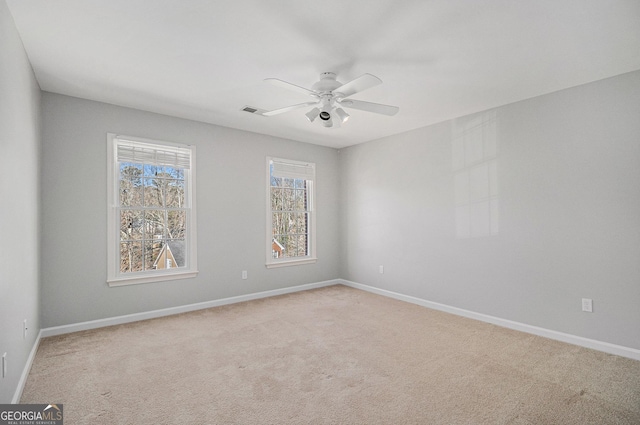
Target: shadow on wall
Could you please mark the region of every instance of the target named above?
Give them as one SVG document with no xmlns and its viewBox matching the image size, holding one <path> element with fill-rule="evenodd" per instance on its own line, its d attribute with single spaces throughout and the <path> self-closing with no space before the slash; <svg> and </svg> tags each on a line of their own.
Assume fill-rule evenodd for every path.
<svg viewBox="0 0 640 425">
<path fill-rule="evenodd" d="M 452 163 L 454 175 L 456 238 L 470 238 L 496 235 L 499 230 L 499 218 L 497 160 L 498 148 L 497 125 L 497 111 L 493 110 L 470 116 L 452 120 Z"/>
</svg>

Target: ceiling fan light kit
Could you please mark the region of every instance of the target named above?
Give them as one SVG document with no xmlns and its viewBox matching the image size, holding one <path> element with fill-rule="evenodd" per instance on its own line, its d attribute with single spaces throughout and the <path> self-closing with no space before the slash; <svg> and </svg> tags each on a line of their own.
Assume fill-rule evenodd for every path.
<svg viewBox="0 0 640 425">
<path fill-rule="evenodd" d="M 364 74 L 344 84 L 338 81 L 334 72 L 322 72 L 319 80 L 309 89 L 274 78 L 264 80 L 275 85 L 312 96 L 316 100 L 265 112 L 263 116 L 273 116 L 301 108 L 313 106 L 311 110 L 305 114 L 309 121 L 314 122 L 319 116 L 321 124 L 325 127 L 338 127 L 348 121 L 350 116 L 342 107 L 361 110 L 389 116 L 393 116 L 399 111 L 399 107 L 356 100 L 349 97 L 362 91 L 382 83 L 380 79 L 370 74 Z"/>
<path fill-rule="evenodd" d="M 315 107 L 307 113 L 305 114 L 307 118 L 310 122 L 312 122 L 317 118 L 320 113 L 321 112 L 319 108 Z"/>
<path fill-rule="evenodd" d="M 351 116 L 347 113 L 341 108 L 336 108 L 335 111 L 336 114 L 343 124 L 347 122 L 350 117 Z"/>
</svg>

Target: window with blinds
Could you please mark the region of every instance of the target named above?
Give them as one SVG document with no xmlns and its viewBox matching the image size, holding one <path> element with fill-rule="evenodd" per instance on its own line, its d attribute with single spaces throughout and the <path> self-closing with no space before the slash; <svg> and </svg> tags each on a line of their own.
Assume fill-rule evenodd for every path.
<svg viewBox="0 0 640 425">
<path fill-rule="evenodd" d="M 195 150 L 193 146 L 169 143 L 109 134 L 109 224 L 109 268 L 108 281 L 111 286 L 191 277 L 196 274 L 194 192 L 193 175 Z"/>
<path fill-rule="evenodd" d="M 314 197 L 315 164 L 305 162 L 275 158 L 267 158 L 267 261 L 267 267 L 274 267 L 304 263 L 315 262 L 315 220 Z"/>
</svg>

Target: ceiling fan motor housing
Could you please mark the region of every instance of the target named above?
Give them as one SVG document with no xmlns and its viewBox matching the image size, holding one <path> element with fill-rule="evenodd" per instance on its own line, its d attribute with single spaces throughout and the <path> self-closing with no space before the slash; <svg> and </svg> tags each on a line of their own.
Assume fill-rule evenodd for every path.
<svg viewBox="0 0 640 425">
<path fill-rule="evenodd" d="M 320 93 L 327 93 L 331 92 L 343 84 L 336 80 L 336 74 L 332 72 L 324 72 L 320 74 L 320 80 L 312 86 L 312 90 L 316 91 Z"/>
</svg>

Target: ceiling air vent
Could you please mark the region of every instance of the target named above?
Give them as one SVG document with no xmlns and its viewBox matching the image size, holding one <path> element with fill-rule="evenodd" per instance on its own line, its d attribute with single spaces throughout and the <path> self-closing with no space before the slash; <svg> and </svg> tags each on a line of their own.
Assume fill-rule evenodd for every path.
<svg viewBox="0 0 640 425">
<path fill-rule="evenodd" d="M 241 110 L 245 112 L 246 112 L 258 115 L 264 115 L 262 114 L 266 111 L 255 107 L 248 106 L 244 106 Z"/>
</svg>

